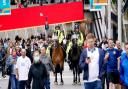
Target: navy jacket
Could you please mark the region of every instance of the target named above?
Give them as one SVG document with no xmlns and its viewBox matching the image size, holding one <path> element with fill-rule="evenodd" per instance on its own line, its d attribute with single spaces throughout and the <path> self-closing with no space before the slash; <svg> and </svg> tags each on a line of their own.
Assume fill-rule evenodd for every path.
<svg viewBox="0 0 128 89">
<path fill-rule="evenodd" d="M 89 76 L 89 71 L 88 64 L 85 63 L 85 61 L 87 57 L 87 49 L 83 49 L 82 53 L 81 54 L 79 64 L 80 68 L 84 71 L 83 80 L 88 80 Z M 99 52 L 99 77 L 101 80 L 103 68 L 104 60 L 104 51 L 102 49 L 98 48 Z M 93 72 L 93 71 L 92 70 L 92 72 Z"/>
</svg>

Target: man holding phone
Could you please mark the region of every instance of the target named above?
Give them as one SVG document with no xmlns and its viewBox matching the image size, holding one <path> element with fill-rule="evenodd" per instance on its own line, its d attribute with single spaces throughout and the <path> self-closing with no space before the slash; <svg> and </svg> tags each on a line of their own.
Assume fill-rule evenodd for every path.
<svg viewBox="0 0 128 89">
<path fill-rule="evenodd" d="M 85 89 L 102 89 L 101 78 L 101 72 L 104 61 L 104 55 L 103 50 L 100 49 L 94 46 L 95 42 L 95 36 L 91 33 L 87 35 L 86 39 L 88 46 L 88 48 L 85 48 L 82 52 L 80 58 L 79 64 L 81 68 L 84 72 L 83 78 L 84 82 L 84 85 Z"/>
</svg>

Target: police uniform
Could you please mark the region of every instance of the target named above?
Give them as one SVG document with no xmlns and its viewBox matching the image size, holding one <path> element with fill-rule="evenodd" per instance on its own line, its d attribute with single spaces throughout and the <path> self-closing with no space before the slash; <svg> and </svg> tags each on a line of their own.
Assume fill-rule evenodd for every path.
<svg viewBox="0 0 128 89">
<path fill-rule="evenodd" d="M 79 35 L 78 40 L 77 42 L 79 46 L 82 46 L 84 41 L 84 39 L 83 35 L 81 31 L 79 31 Z"/>
<path fill-rule="evenodd" d="M 77 39 L 77 45 L 81 47 L 82 47 L 84 40 L 84 38 L 82 32 L 78 31 L 80 32 L 75 32 L 72 34 L 72 38 L 70 39 Z M 67 53 L 68 55 L 70 48 L 71 50 L 72 44 L 73 46 L 72 40 L 70 40 L 67 46 L 66 54 Z"/>
<path fill-rule="evenodd" d="M 59 44 L 60 42 L 61 44 L 64 38 L 63 32 L 61 31 L 59 26 L 56 26 L 54 31 L 54 35 L 55 33 L 58 37 Z M 59 29 L 56 29 L 57 28 Z"/>
<path fill-rule="evenodd" d="M 52 44 L 49 44 L 46 50 L 46 54 L 50 57 L 50 51 Z"/>
</svg>

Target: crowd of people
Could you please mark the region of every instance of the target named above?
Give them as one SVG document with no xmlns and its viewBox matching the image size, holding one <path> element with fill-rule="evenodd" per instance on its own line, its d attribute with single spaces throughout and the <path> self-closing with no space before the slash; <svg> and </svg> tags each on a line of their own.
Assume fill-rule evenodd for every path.
<svg viewBox="0 0 128 89">
<path fill-rule="evenodd" d="M 78 29 L 76 30 L 70 35 L 72 35 L 70 40 L 67 44 L 65 38 L 62 34 L 61 32 L 57 32 L 61 29 L 57 26 L 55 32 L 53 36 L 48 36 L 47 40 L 44 35 L 41 35 L 36 37 L 32 36 L 32 37 L 26 40 L 22 39 L 17 36 L 14 42 L 9 39 L 1 40 L 0 43 L 0 66 L 2 66 L 1 71 L 2 69 L 2 76 L 6 78 L 5 74 L 9 75 L 8 89 L 26 89 L 31 89 L 31 83 L 33 80 L 32 89 L 50 89 L 50 71 L 52 71 L 54 75 L 55 69 L 50 56 L 50 48 L 52 45 L 52 43 L 55 38 L 58 39 L 59 43 L 63 43 L 67 45 L 67 47 L 63 46 L 67 54 L 72 45 L 71 41 L 73 38 L 77 38 L 78 44 L 82 48 L 82 52 L 80 56 L 79 65 L 83 72 L 83 80 L 85 89 L 105 89 L 105 84 L 107 88 L 108 89 L 128 89 L 128 65 L 127 67 L 128 61 L 128 56 L 127 58 L 128 52 L 128 43 L 125 43 L 125 48 L 124 50 L 122 46 L 121 48 L 121 43 L 118 41 L 115 42 L 111 39 L 103 39 L 103 41 L 99 43 L 96 40 L 95 36 L 91 33 L 87 34 L 87 35 L 85 39 L 85 42 L 83 37 Z M 58 36 L 62 36 L 64 37 L 60 37 L 56 38 L 55 35 L 56 32 Z M 79 37 L 83 39 L 79 40 Z"/>
<path fill-rule="evenodd" d="M 30 89 L 30 87 L 32 79 L 33 77 L 33 84 L 32 89 L 44 89 L 44 84 L 46 88 L 46 89 L 50 89 L 50 75 L 49 71 L 52 70 L 54 74 L 54 68 L 52 63 L 50 57 L 46 55 L 46 49 L 45 47 L 41 47 L 39 53 L 39 50 L 35 50 L 33 53 L 33 55 L 31 54 L 32 57 L 33 59 L 32 63 L 30 59 L 31 57 L 25 55 L 27 54 L 26 52 L 27 50 L 23 48 L 20 50 L 20 54 L 18 53 L 16 48 L 12 46 L 13 47 L 9 49 L 11 54 L 8 54 L 6 61 L 6 67 L 9 68 L 7 72 L 7 73 L 9 76 L 9 80 L 8 89 L 25 89 L 25 86 L 28 89 Z M 0 60 L 4 60 L 6 59 L 2 59 Z M 5 55 L 7 55 L 6 53 Z M 11 67 L 11 71 L 10 69 Z"/>
<path fill-rule="evenodd" d="M 42 36 L 38 37 L 31 36 L 31 41 L 29 38 L 26 42 L 25 40 L 20 38 L 17 35 L 16 40 L 16 42 L 13 42 L 9 39 L 1 40 L 0 43 L 0 64 L 3 78 L 7 76 L 5 74 L 9 75 L 8 89 L 25 89 L 25 86 L 27 89 L 31 89 L 31 87 L 30 87 L 32 79 L 33 79 L 33 84 L 32 89 L 44 89 L 44 84 L 46 88 L 46 89 L 50 89 L 50 75 L 49 71 L 53 70 L 53 75 L 54 73 L 54 68 L 51 60 L 49 56 L 50 55 L 46 55 L 46 48 L 48 45 L 48 41 L 44 40 L 45 39 L 42 34 Z"/>
<path fill-rule="evenodd" d="M 123 58 L 122 60 L 122 55 L 127 54 L 126 52 L 123 52 L 121 45 L 119 41 L 116 41 L 116 45 L 112 39 L 104 40 L 99 45 L 95 46 L 95 38 L 93 34 L 88 34 L 86 38 L 86 41 L 87 45 L 85 49 L 84 48 L 82 54 L 81 52 L 80 63 L 79 61 L 80 66 L 84 71 L 84 78 L 83 76 L 84 81 L 85 89 L 105 89 L 105 82 L 106 80 L 106 85 L 107 89 L 121 89 L 120 83 L 121 84 L 123 84 L 125 86 L 121 88 L 123 89 L 127 89 L 127 80 L 128 79 L 124 78 L 126 72 L 124 72 L 125 67 L 124 69 L 123 67 L 123 72 L 121 72 L 119 68 L 121 68 L 120 66 L 122 66 L 122 62 L 120 65 L 118 63 L 123 61 L 125 59 Z M 121 77 L 120 79 L 122 73 L 124 74 L 122 75 L 124 79 L 123 81 Z M 125 47 L 126 49 L 127 44 L 126 42 Z"/>
<path fill-rule="evenodd" d="M 74 2 L 78 0 L 11 0 L 11 5 L 17 5 L 18 8 L 24 8 L 25 7 L 25 8 L 28 7 L 29 5 L 40 5 L 41 7 L 42 5 L 47 5 L 47 4 L 66 3 L 66 2 Z M 78 1 L 79 1 L 79 0 Z"/>
</svg>

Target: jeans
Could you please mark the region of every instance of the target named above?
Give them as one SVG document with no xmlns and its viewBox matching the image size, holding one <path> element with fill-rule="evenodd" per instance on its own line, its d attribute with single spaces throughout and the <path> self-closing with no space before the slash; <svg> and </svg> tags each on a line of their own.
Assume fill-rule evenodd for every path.
<svg viewBox="0 0 128 89">
<path fill-rule="evenodd" d="M 93 82 L 85 82 L 84 85 L 85 89 L 102 89 L 102 86 L 101 81 L 95 81 Z"/>
<path fill-rule="evenodd" d="M 50 78 L 48 78 L 45 80 L 44 87 L 45 85 L 45 89 L 50 89 Z"/>
<path fill-rule="evenodd" d="M 9 78 L 10 86 L 11 84 L 11 89 L 18 89 L 18 82 L 16 78 L 16 75 L 12 74 L 11 74 Z"/>
<path fill-rule="evenodd" d="M 19 81 L 19 89 L 25 89 L 26 88 L 27 80 L 22 80 L 24 81 Z"/>
</svg>

